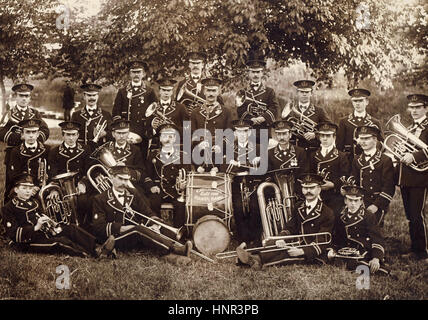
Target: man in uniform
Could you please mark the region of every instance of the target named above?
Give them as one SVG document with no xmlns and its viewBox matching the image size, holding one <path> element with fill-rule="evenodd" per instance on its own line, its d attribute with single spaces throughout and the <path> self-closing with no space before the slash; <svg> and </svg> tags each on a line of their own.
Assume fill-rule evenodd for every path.
<svg viewBox="0 0 428 320">
<path fill-rule="evenodd" d="M 102 88 L 99 84 L 88 83 L 81 86 L 81 88 L 84 92 L 85 106 L 79 111 L 73 113 L 71 121 L 80 123 L 79 139 L 78 141 L 85 145 L 89 145 L 92 151 L 96 149 L 96 147 L 104 143 L 110 139 L 110 137 L 107 133 L 109 129 L 112 119 L 109 112 L 100 108 L 97 103 L 99 98 L 99 93 Z"/>
<path fill-rule="evenodd" d="M 202 105 L 194 109 L 191 116 L 191 129 L 193 133 L 192 140 L 197 149 L 199 155 L 202 150 L 204 154 L 204 161 L 194 161 L 196 165 L 212 166 L 213 147 L 216 141 L 220 138 L 222 139 L 224 135 L 222 135 L 218 138 L 216 138 L 216 129 L 224 130 L 232 128 L 231 120 L 231 114 L 230 110 L 221 104 L 217 99 L 220 94 L 221 80 L 214 78 L 207 78 L 202 81 L 203 88 L 203 92 L 206 98 L 206 102 Z M 195 130 L 203 129 L 203 133 L 198 135 L 195 134 Z M 195 156 L 191 158 L 195 160 Z"/>
<path fill-rule="evenodd" d="M 340 151 L 348 153 L 350 161 L 356 156 L 360 155 L 362 151 L 360 146 L 356 143 L 355 131 L 358 126 L 376 126 L 381 130 L 381 126 L 379 121 L 366 112 L 366 109 L 369 103 L 368 97 L 371 95 L 370 91 L 362 88 L 358 88 L 348 91 L 354 110 L 350 115 L 341 119 L 339 123 L 336 142 L 337 147 Z"/>
<path fill-rule="evenodd" d="M 334 225 L 334 215 L 331 209 L 324 204 L 319 197 L 321 190 L 321 186 L 324 182 L 321 176 L 313 174 L 305 174 L 299 177 L 302 187 L 302 191 L 305 198 L 304 202 L 294 208 L 291 219 L 286 223 L 284 230 L 279 235 L 284 236 L 297 235 L 295 236 L 319 233 L 332 233 Z M 264 266 L 276 265 L 287 262 L 298 261 L 305 261 L 312 262 L 326 251 L 328 243 L 318 244 L 317 239 L 323 242 L 327 242 L 328 236 L 320 236 L 300 237 L 299 241 L 302 247 L 289 248 L 283 239 L 275 241 L 275 244 L 279 250 L 273 251 L 260 250 L 257 254 L 251 254 L 245 250 L 246 244 L 244 243 L 237 247 L 238 262 L 246 265 L 250 265 L 253 269 L 260 269 Z"/>
<path fill-rule="evenodd" d="M 130 172 L 128 166 L 116 166 L 111 169 L 113 187 L 94 197 L 92 226 L 97 239 L 101 242 L 112 235 L 115 239 L 116 248 L 125 249 L 137 248 L 149 244 L 154 245 L 158 248 L 162 249 L 165 253 L 171 252 L 183 255 L 189 256 L 192 245 L 191 241 L 187 241 L 185 245 L 182 245 L 170 238 L 166 237 L 162 234 L 162 228 L 155 222 L 160 220 L 155 213 L 150 209 L 147 198 L 143 197 L 127 187 L 130 179 Z"/>
<path fill-rule="evenodd" d="M 177 127 L 181 137 L 183 136 L 182 129 L 185 121 L 191 118 L 187 116 L 186 107 L 182 104 L 172 100 L 173 91 L 176 80 L 164 78 L 158 81 L 159 87 L 159 101 L 149 106 L 146 114 L 149 129 L 151 128 L 148 133 L 152 140 L 151 145 L 155 148 L 159 148 L 159 143 L 156 139 L 156 133 L 158 128 L 163 124 L 173 124 Z"/>
<path fill-rule="evenodd" d="M 187 57 L 189 65 L 190 74 L 185 76 L 187 77 L 178 83 L 176 101 L 184 105 L 187 113 L 187 116 L 190 117 L 194 108 L 204 103 L 205 96 L 202 91 L 202 86 L 203 72 L 205 64 L 206 58 L 206 54 L 202 52 L 190 52 Z"/>
<path fill-rule="evenodd" d="M 384 240 L 374 214 L 370 213 L 364 206 L 363 198 L 365 193 L 364 189 L 360 187 L 347 185 L 342 188 L 344 196 L 344 202 L 346 206 L 341 212 L 336 221 L 333 243 L 337 249 L 346 248 L 351 248 L 356 250 L 356 254 L 360 255 L 361 259 L 346 259 L 348 268 L 354 270 L 359 265 L 366 265 L 370 267 L 370 273 L 378 273 L 389 274 L 389 271 L 380 265 L 383 263 L 385 252 Z M 328 252 L 329 259 L 337 257 L 336 252 L 333 250 Z"/>
<path fill-rule="evenodd" d="M 330 122 L 323 122 L 318 124 L 316 128 L 317 130 L 316 135 L 320 142 L 320 148 L 315 153 L 311 162 L 312 166 L 311 171 L 324 177 L 325 183 L 322 187 L 321 197 L 326 205 L 334 211 L 335 215 L 339 214 L 343 206 L 343 199 L 340 193 L 340 188 L 342 185 L 345 178 L 349 176 L 350 172 L 350 165 L 349 160 L 346 154 L 338 150 L 335 146 L 335 141 L 337 129 L 337 125 Z"/>
<path fill-rule="evenodd" d="M 427 232 L 425 213 L 425 202 L 427 197 L 428 177 L 428 171 L 417 171 L 410 166 L 424 164 L 428 161 L 428 150 L 425 148 L 412 153 L 407 152 L 404 156 L 398 167 L 399 171 L 398 185 L 400 186 L 406 217 L 409 223 L 409 228 L 411 243 L 411 252 L 409 256 L 423 261 L 428 265 L 428 255 Z M 408 109 L 413 119 L 413 125 L 408 128 L 410 133 L 414 134 L 418 138 L 425 143 L 428 143 L 428 119 L 426 115 L 428 108 L 428 96 L 420 94 L 412 94 L 407 96 L 408 101 Z"/>
<path fill-rule="evenodd" d="M 30 174 L 36 177 L 38 186 L 42 186 L 47 183 L 48 176 L 47 169 L 48 148 L 42 143 L 38 139 L 40 135 L 40 129 L 42 121 L 38 119 L 26 119 L 18 123 L 19 127 L 22 128 L 22 134 L 23 140 L 21 144 L 13 148 L 10 154 L 10 160 L 6 169 L 5 200 L 14 185 L 14 178 L 23 172 Z"/>
<path fill-rule="evenodd" d="M 12 148 L 21 144 L 22 140 L 22 128 L 19 126 L 19 122 L 25 119 L 36 119 L 41 120 L 40 128 L 38 136 L 38 140 L 43 144 L 49 137 L 49 129 L 46 123 L 42 118 L 41 114 L 37 110 L 32 107 L 30 107 L 31 93 L 34 87 L 29 84 L 17 84 L 12 87 L 12 91 L 16 96 L 16 105 L 10 110 L 6 114 L 0 127 L 0 141 L 5 142 L 7 145 L 5 151 L 4 163 L 7 168 L 9 164 L 10 155 Z M 7 198 L 7 194 L 5 194 L 5 199 Z"/>
<path fill-rule="evenodd" d="M 251 60 L 247 62 L 249 83 L 246 88 L 242 89 L 237 93 L 236 102 L 237 112 L 240 119 L 250 120 L 252 124 L 252 128 L 256 130 L 257 138 L 257 143 L 260 143 L 261 133 L 261 129 L 265 130 L 267 134 L 270 126 L 275 120 L 276 115 L 278 111 L 278 102 L 274 90 L 263 83 L 262 79 L 264 70 L 266 63 L 261 60 Z"/>
<path fill-rule="evenodd" d="M 378 127 L 366 126 L 361 126 L 356 129 L 356 137 L 363 151 L 361 155 L 355 158 L 352 163 L 351 175 L 355 178 L 356 184 L 365 189 L 368 193 L 364 198 L 364 202 L 367 211 L 375 215 L 377 223 L 382 227 L 384 220 L 384 216 L 388 210 L 389 204 L 393 197 L 395 192 L 394 174 L 394 170 L 391 158 L 383 154 L 381 150 L 377 148 L 378 142 L 381 138 L 381 132 Z"/>
<path fill-rule="evenodd" d="M 315 125 L 321 122 L 329 122 L 330 120 L 327 115 L 324 109 L 320 107 L 316 106 L 311 103 L 311 100 L 313 89 L 315 82 L 311 80 L 299 80 L 292 83 L 296 87 L 297 93 L 297 105 L 293 105 L 292 108 L 296 108 L 296 110 L 304 116 L 311 120 Z M 319 148 L 319 142 L 316 138 L 315 129 L 313 127 L 314 131 L 309 131 L 305 132 L 301 135 L 296 136 L 296 145 L 303 148 L 309 152 L 308 159 L 311 160 L 315 151 Z M 291 115 L 286 115 L 286 120 Z M 283 111 L 282 117 L 285 116 Z"/>
<path fill-rule="evenodd" d="M 183 201 L 178 201 L 180 195 L 184 192 L 185 184 L 180 186 L 176 184 L 181 168 L 189 172 L 190 165 L 184 165 L 184 154 L 176 143 L 178 132 L 178 128 L 172 124 L 163 124 L 158 130 L 160 145 L 159 149 L 152 150 L 149 156 L 150 170 L 152 183 L 150 187 L 151 194 L 149 197 L 152 207 L 155 212 L 160 212 L 162 203 L 168 203 L 172 204 L 174 209 L 173 220 L 174 227 L 182 227 L 185 223 L 185 205 Z M 180 178 L 185 178 L 185 174 L 184 176 Z"/>
<path fill-rule="evenodd" d="M 126 87 L 119 89 L 119 90 L 115 99 L 112 114 L 113 118 L 122 118 L 130 121 L 130 130 L 131 134 L 129 139 L 131 144 L 137 144 L 140 148 L 144 158 L 146 160 L 149 143 L 149 138 L 147 135 L 146 111 L 149 105 L 150 105 L 157 100 L 156 95 L 153 89 L 145 83 L 144 79 L 146 76 L 148 71 L 148 67 L 146 63 L 142 61 L 132 61 L 130 64 L 130 75 L 131 81 Z"/>
</svg>

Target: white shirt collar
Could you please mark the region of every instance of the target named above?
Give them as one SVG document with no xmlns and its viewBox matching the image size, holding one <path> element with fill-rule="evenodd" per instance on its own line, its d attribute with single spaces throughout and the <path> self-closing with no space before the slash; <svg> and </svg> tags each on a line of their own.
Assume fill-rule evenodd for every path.
<svg viewBox="0 0 428 320">
<path fill-rule="evenodd" d="M 325 156 L 327 154 L 334 148 L 334 144 L 333 144 L 329 147 L 325 148 L 321 146 L 321 153 L 324 153 Z"/>
<path fill-rule="evenodd" d="M 306 109 L 307 108 L 309 107 L 310 103 L 309 101 L 308 103 L 302 104 L 304 103 L 299 103 L 299 107 L 302 108 Z"/>
<path fill-rule="evenodd" d="M 37 148 L 38 145 L 36 141 L 34 144 L 30 145 L 25 142 L 23 143 L 25 143 L 25 147 L 28 149 L 29 148 Z"/>
<path fill-rule="evenodd" d="M 126 142 L 122 145 L 124 146 L 119 146 L 117 142 L 115 142 L 115 148 L 118 149 L 124 149 L 126 146 Z"/>
<path fill-rule="evenodd" d="M 28 110 L 28 106 L 26 107 L 22 107 L 18 105 L 16 105 L 16 107 L 19 111 L 24 112 L 26 112 Z"/>
<path fill-rule="evenodd" d="M 239 142 L 238 143 L 238 147 L 245 148 L 247 147 L 248 143 L 248 141 L 244 141 L 246 142 L 243 144 Z"/>
<path fill-rule="evenodd" d="M 168 159 L 174 152 L 174 148 L 173 147 L 169 149 L 164 149 L 162 146 L 161 152 L 165 154 Z"/>
<path fill-rule="evenodd" d="M 98 106 L 90 107 L 87 105 L 85 107 L 87 111 L 96 111 L 97 107 Z"/>
<path fill-rule="evenodd" d="M 358 113 L 355 109 L 354 111 L 354 117 L 358 117 L 365 118 L 366 116 L 366 111 L 364 111 L 360 113 Z"/>
<path fill-rule="evenodd" d="M 164 103 L 165 104 L 170 105 L 171 104 L 171 100 L 167 100 L 165 101 L 161 100 L 160 103 L 163 108 Z"/>
<path fill-rule="evenodd" d="M 119 193 L 115 188 L 112 188 L 114 194 L 117 200 L 123 205 L 124 203 L 124 197 L 119 197 L 119 195 L 121 195 L 125 193 L 125 190 L 123 193 Z"/>
<path fill-rule="evenodd" d="M 364 155 L 365 157 L 369 157 L 369 156 L 371 157 L 376 153 L 377 149 L 375 148 L 372 148 L 374 149 L 369 151 L 369 152 L 364 151 Z"/>
<path fill-rule="evenodd" d="M 278 144 L 278 148 L 280 151 L 284 151 L 289 150 L 290 146 L 290 144 L 288 144 L 286 148 L 283 149 L 280 144 Z"/>
<path fill-rule="evenodd" d="M 141 86 L 142 85 L 142 81 L 138 82 L 131 82 L 131 86 L 136 87 Z"/>
<path fill-rule="evenodd" d="M 316 199 L 311 202 L 309 202 L 305 201 L 305 203 L 306 207 L 310 207 L 310 210 L 314 209 L 318 201 L 317 197 Z"/>
<path fill-rule="evenodd" d="M 76 144 L 69 146 L 71 145 L 67 145 L 64 141 L 64 146 L 67 148 L 75 148 L 77 144 L 75 143 Z"/>
<path fill-rule="evenodd" d="M 413 121 L 416 123 L 421 124 L 427 117 L 426 115 L 416 120 Z"/>
</svg>

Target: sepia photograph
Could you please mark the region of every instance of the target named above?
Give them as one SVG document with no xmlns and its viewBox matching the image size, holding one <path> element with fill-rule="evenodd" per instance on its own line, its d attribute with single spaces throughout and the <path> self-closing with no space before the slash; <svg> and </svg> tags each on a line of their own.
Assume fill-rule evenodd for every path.
<svg viewBox="0 0 428 320">
<path fill-rule="evenodd" d="M 417 0 L 0 0 L 0 162 L 0 290 L 0 301 L 59 300 L 132 300 L 157 309 L 160 317 L 223 318 L 231 317 L 263 319 L 293 301 L 334 300 L 428 300 L 428 219 L 426 206 L 428 191 L 428 3 Z"/>
</svg>

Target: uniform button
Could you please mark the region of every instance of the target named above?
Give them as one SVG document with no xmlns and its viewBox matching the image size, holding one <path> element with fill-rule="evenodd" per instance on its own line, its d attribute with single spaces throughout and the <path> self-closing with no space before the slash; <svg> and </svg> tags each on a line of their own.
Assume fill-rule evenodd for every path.
<svg viewBox="0 0 428 320">
<path fill-rule="evenodd" d="M 315 224 L 311 224 L 311 227 L 315 226 L 313 225 Z"/>
<path fill-rule="evenodd" d="M 357 237 L 359 237 L 359 234 L 357 234 Z"/>
<path fill-rule="evenodd" d="M 350 238 L 352 236 L 349 235 L 346 237 Z"/>
</svg>

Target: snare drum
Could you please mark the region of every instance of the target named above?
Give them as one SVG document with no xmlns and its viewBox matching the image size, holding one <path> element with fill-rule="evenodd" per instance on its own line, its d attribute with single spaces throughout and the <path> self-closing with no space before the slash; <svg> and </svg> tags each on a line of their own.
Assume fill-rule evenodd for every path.
<svg viewBox="0 0 428 320">
<path fill-rule="evenodd" d="M 206 215 L 199 219 L 193 228 L 193 240 L 196 247 L 200 252 L 206 255 L 214 255 L 218 253 L 222 252 L 228 247 L 230 240 L 230 234 L 229 230 L 225 224 L 222 219 L 217 216 L 213 215 Z"/>
</svg>

